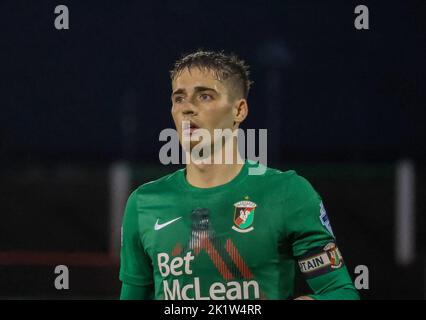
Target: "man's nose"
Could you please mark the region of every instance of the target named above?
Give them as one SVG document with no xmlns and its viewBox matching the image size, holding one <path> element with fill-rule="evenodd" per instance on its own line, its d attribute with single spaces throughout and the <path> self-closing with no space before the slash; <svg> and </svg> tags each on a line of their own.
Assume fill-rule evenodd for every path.
<svg viewBox="0 0 426 320">
<path fill-rule="evenodd" d="M 182 111 L 183 115 L 191 115 L 196 113 L 196 106 L 194 106 L 194 104 L 190 102 L 186 102 Z"/>
</svg>

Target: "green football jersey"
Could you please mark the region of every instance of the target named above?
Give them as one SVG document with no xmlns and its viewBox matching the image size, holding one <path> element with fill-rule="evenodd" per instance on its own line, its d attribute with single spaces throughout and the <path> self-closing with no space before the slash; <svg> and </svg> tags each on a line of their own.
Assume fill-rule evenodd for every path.
<svg viewBox="0 0 426 320">
<path fill-rule="evenodd" d="M 260 165 L 246 161 L 238 175 L 226 184 L 210 188 L 197 188 L 187 182 L 184 168 L 158 180 L 142 185 L 131 194 L 126 207 L 122 229 L 122 241 L 120 279 L 125 285 L 152 286 L 154 299 L 178 300 L 286 299 L 294 297 L 295 275 L 299 272 L 304 275 L 313 291 L 313 298 L 358 298 L 357 294 L 336 244 L 329 221 L 320 197 L 308 182 L 294 171 L 284 172 L 266 167 L 263 175 L 249 175 L 249 167 Z"/>
</svg>

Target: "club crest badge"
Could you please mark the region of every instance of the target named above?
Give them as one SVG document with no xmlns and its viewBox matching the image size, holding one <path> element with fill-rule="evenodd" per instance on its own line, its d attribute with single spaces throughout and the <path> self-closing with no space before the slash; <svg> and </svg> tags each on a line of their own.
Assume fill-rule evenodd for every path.
<svg viewBox="0 0 426 320">
<path fill-rule="evenodd" d="M 234 224 L 232 227 L 232 229 L 238 232 L 244 233 L 252 231 L 254 229 L 253 225 L 254 219 L 255 209 L 257 205 L 253 201 L 243 200 L 245 201 L 240 201 L 234 204 L 235 209 L 234 214 Z"/>
<path fill-rule="evenodd" d="M 330 262 L 330 266 L 332 269 L 336 269 L 341 267 L 343 263 L 342 256 L 339 250 L 335 244 L 334 243 L 330 243 L 324 247 L 324 251 L 325 251 L 328 257 Z"/>
</svg>

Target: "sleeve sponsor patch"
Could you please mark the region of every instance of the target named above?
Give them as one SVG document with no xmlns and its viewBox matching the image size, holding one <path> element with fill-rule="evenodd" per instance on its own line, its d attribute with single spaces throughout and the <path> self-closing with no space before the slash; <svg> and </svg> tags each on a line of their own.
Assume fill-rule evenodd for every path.
<svg viewBox="0 0 426 320">
<path fill-rule="evenodd" d="M 302 274 L 307 278 L 311 278 L 328 273 L 337 269 L 341 268 L 344 264 L 342 256 L 340 252 L 335 243 L 331 242 L 324 247 L 310 252 L 298 260 L 299 267 Z"/>
<path fill-rule="evenodd" d="M 320 220 L 323 226 L 327 229 L 330 234 L 334 237 L 334 235 L 331 226 L 330 221 L 328 217 L 322 201 L 321 200 L 320 207 Z"/>
</svg>

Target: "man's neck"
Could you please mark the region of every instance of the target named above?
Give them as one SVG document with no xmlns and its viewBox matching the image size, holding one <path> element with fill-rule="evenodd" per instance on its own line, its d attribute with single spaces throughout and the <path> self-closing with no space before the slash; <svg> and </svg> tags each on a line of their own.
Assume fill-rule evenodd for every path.
<svg viewBox="0 0 426 320">
<path fill-rule="evenodd" d="M 214 187 L 225 184 L 229 182 L 235 178 L 240 172 L 244 164 L 235 163 L 233 164 L 205 164 L 197 165 L 193 163 L 189 163 L 186 168 L 186 178 L 188 183 L 196 187 L 203 188 L 209 188 Z"/>
<path fill-rule="evenodd" d="M 233 158 L 234 162 L 230 164 L 226 164 L 223 160 L 221 164 L 196 164 L 193 162 L 188 163 L 186 167 L 186 178 L 188 183 L 196 187 L 203 188 L 209 188 L 214 187 L 225 184 L 231 181 L 239 174 L 241 170 L 244 165 L 244 161 L 241 157 L 236 148 L 234 148 L 233 152 L 234 154 Z M 223 149 L 222 155 L 225 154 Z"/>
</svg>

